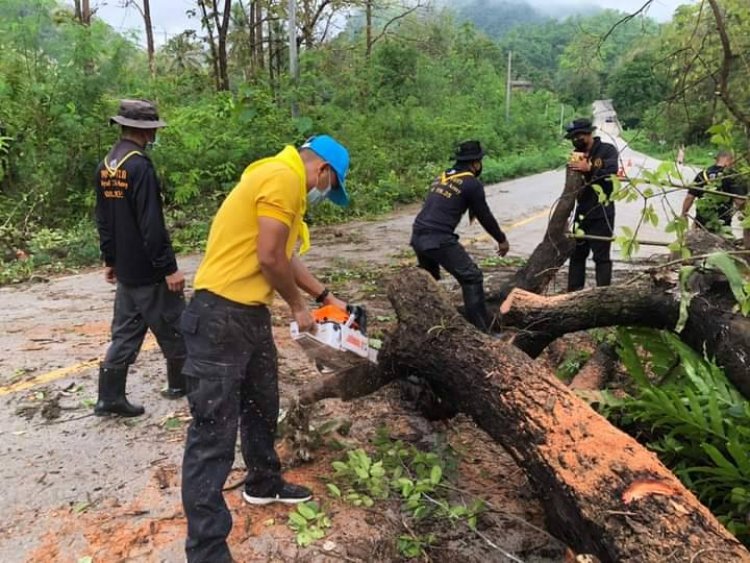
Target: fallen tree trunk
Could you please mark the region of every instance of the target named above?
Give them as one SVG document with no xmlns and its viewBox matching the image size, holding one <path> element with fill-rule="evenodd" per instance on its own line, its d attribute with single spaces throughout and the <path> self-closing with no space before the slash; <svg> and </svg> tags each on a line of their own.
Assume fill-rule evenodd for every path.
<svg viewBox="0 0 750 563">
<path fill-rule="evenodd" d="M 591 357 L 573 378 L 569 384 L 569 388 L 574 391 L 594 391 L 602 389 L 613 376 L 619 358 L 614 346 L 608 343 L 604 343 L 599 345 Z"/>
<path fill-rule="evenodd" d="M 389 286 L 389 296 L 399 319 L 398 329 L 387 342 L 379 361 L 378 375 L 368 374 L 367 382 L 357 385 L 348 382 L 348 389 L 370 390 L 378 383 L 415 373 L 428 379 L 440 397 L 468 415 L 511 454 L 526 473 L 543 502 L 550 530 L 581 553 L 592 553 L 605 562 L 723 561 L 750 561 L 750 555 L 651 452 L 614 427 L 566 388 L 549 370 L 541 369 L 525 354 L 513 346 L 480 333 L 459 316 L 434 281 L 423 272 L 413 269 L 402 272 Z"/>
<path fill-rule="evenodd" d="M 514 288 L 518 288 L 537 293 L 541 293 L 547 286 L 560 268 L 570 256 L 575 246 L 576 242 L 565 235 L 568 230 L 568 221 L 576 203 L 576 199 L 584 184 L 584 176 L 580 173 L 566 168 L 566 180 L 564 190 L 551 215 L 547 230 L 542 241 L 535 249 L 524 266 L 518 270 L 511 281 L 507 283 L 496 293 L 487 295 L 488 301 L 502 302 Z"/>
<path fill-rule="evenodd" d="M 512 292 L 501 308 L 503 327 L 520 330 L 511 342 L 534 358 L 552 341 L 565 334 L 598 327 L 619 326 L 636 326 L 673 330 L 678 322 L 680 302 L 671 285 L 645 280 L 638 284 L 603 287 L 567 294 L 545 297 L 519 290 Z M 733 312 L 734 302 L 726 282 L 717 276 L 706 275 L 696 283 L 703 286 L 702 292 L 693 298 L 688 309 L 688 320 L 679 338 L 699 353 L 713 357 L 724 370 L 729 379 L 745 397 L 750 398 L 750 319 Z"/>
</svg>

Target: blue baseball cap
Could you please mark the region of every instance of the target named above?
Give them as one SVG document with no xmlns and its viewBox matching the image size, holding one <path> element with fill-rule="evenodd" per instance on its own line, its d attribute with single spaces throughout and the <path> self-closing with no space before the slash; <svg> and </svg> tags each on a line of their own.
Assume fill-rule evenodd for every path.
<svg viewBox="0 0 750 563">
<path fill-rule="evenodd" d="M 330 190 L 328 197 L 333 203 L 343 207 L 349 205 L 349 197 L 345 187 L 345 179 L 348 172 L 350 160 L 348 150 L 341 144 L 333 138 L 327 135 L 319 135 L 310 138 L 300 147 L 303 149 L 308 149 L 312 151 L 329 164 L 336 174 L 338 186 Z"/>
</svg>

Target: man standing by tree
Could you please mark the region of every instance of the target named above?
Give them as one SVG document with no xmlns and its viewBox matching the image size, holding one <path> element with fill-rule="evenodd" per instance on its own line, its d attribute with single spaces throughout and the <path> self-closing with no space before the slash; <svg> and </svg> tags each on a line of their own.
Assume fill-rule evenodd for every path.
<svg viewBox="0 0 750 563">
<path fill-rule="evenodd" d="M 477 179 L 481 175 L 484 152 L 479 141 L 467 141 L 460 144 L 455 154 L 455 165 L 441 174 L 432 184 L 422 209 L 414 220 L 411 245 L 415 250 L 420 267 L 428 271 L 435 279 L 439 279 L 441 266 L 457 279 L 462 288 L 467 320 L 484 332 L 488 332 L 490 320 L 486 308 L 482 272 L 459 243 L 455 230 L 465 212 L 469 211 L 470 220 L 478 219 L 483 228 L 494 238 L 498 245 L 498 255 L 503 256 L 509 251 L 509 243 L 487 205 L 483 184 Z"/>
<path fill-rule="evenodd" d="M 566 129 L 566 138 L 571 140 L 575 151 L 568 165 L 570 169 L 583 173 L 585 184 L 577 198 L 575 217 L 576 230 L 582 230 L 584 234 L 605 237 L 612 237 L 614 228 L 615 210 L 614 203 L 609 200 L 613 190 L 611 176 L 617 173 L 619 157 L 617 149 L 614 145 L 602 142 L 600 138 L 593 136 L 594 127 L 589 119 L 579 118 L 569 124 Z M 584 288 L 586 273 L 586 261 L 590 252 L 593 253 L 597 286 L 610 286 L 612 274 L 612 264 L 610 256 L 611 241 L 578 239 L 569 263 L 568 291 L 576 291 Z"/>
<path fill-rule="evenodd" d="M 731 227 L 732 217 L 737 209 L 742 209 L 745 203 L 744 198 L 732 198 L 730 196 L 708 193 L 704 191 L 713 189 L 730 194 L 741 196 L 745 196 L 745 190 L 732 174 L 731 168 L 735 159 L 730 151 L 719 151 L 716 156 L 715 163 L 698 174 L 694 180 L 694 186 L 701 189 L 690 189 L 683 202 L 682 216 L 686 218 L 696 199 L 698 199 L 696 206 L 695 227 L 704 229 L 714 233 L 720 233 L 725 229 Z"/>
<path fill-rule="evenodd" d="M 331 137 L 323 135 L 308 140 L 299 150 L 289 145 L 275 156 L 250 164 L 217 213 L 211 227 L 206 252 L 195 278 L 195 296 L 183 315 L 182 324 L 188 351 L 185 373 L 188 377 L 188 399 L 193 419 L 187 434 L 182 477 L 182 497 L 188 524 L 186 551 L 189 563 L 223 563 L 232 561 L 226 539 L 233 525 L 221 491 L 233 464 L 239 422 L 242 455 L 247 469 L 243 497 L 249 504 L 298 503 L 312 498 L 310 489 L 283 481 L 274 444 L 279 408 L 277 352 L 273 340 L 269 308 L 276 290 L 286 301 L 301 331 L 314 330 L 314 322 L 299 288 L 315 298 L 316 302 L 346 308 L 346 304 L 332 295 L 307 269 L 294 252 L 299 239 L 301 254 L 309 249 L 309 233 L 303 218 L 307 208 L 327 198 L 339 205 L 348 205 L 345 181 L 350 159 L 347 150 Z"/>
<path fill-rule="evenodd" d="M 121 137 L 98 167 L 96 178 L 96 218 L 102 255 L 105 263 L 105 281 L 117 285 L 112 326 L 112 340 L 99 372 L 99 396 L 94 410 L 96 415 L 137 416 L 144 413 L 144 408 L 127 401 L 125 391 L 128 367 L 136 360 L 148 328 L 153 332 L 167 361 L 168 387 L 161 393 L 169 399 L 184 396 L 184 378 L 181 373 L 186 352 L 183 340 L 178 330 L 179 318 L 184 308 L 184 275 L 179 271 L 164 220 L 159 182 L 153 166 L 145 151 L 147 145 L 154 142 L 158 129 L 165 126 L 152 103 L 144 100 L 121 100 L 118 116 L 112 117 L 110 122 L 122 125 Z"/>
</svg>

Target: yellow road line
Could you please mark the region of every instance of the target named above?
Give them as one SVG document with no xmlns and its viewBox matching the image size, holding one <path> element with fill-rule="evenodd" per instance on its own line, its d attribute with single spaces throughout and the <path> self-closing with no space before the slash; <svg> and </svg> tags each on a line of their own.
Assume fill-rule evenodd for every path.
<svg viewBox="0 0 750 563">
<path fill-rule="evenodd" d="M 42 374 L 36 376 L 28 380 L 0 387 L 0 396 L 21 391 L 43 384 L 85 371 L 100 364 L 97 358 L 96 360 L 89 360 L 63 368 L 58 369 Z M 141 350 L 146 351 L 150 350 L 156 347 L 156 342 L 153 340 L 147 340 L 144 344 Z"/>
<path fill-rule="evenodd" d="M 545 217 L 548 217 L 551 211 L 551 207 L 525 218 L 509 224 L 503 224 L 502 227 L 504 231 L 511 231 Z M 491 236 L 486 233 L 484 233 L 468 240 L 468 243 L 483 242 L 491 240 Z"/>
<path fill-rule="evenodd" d="M 519 227 L 523 226 L 544 217 L 548 217 L 551 211 L 551 207 L 543 210 L 533 215 L 520 220 L 513 223 L 505 227 L 506 230 L 512 230 Z"/>
</svg>

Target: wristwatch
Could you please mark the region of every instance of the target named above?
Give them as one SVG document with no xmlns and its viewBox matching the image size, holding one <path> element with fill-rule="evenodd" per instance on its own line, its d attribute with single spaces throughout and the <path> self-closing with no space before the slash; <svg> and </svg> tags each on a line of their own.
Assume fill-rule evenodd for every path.
<svg viewBox="0 0 750 563">
<path fill-rule="evenodd" d="M 324 288 L 322 292 L 315 298 L 316 303 L 322 304 L 330 293 L 330 291 L 328 288 Z"/>
</svg>

